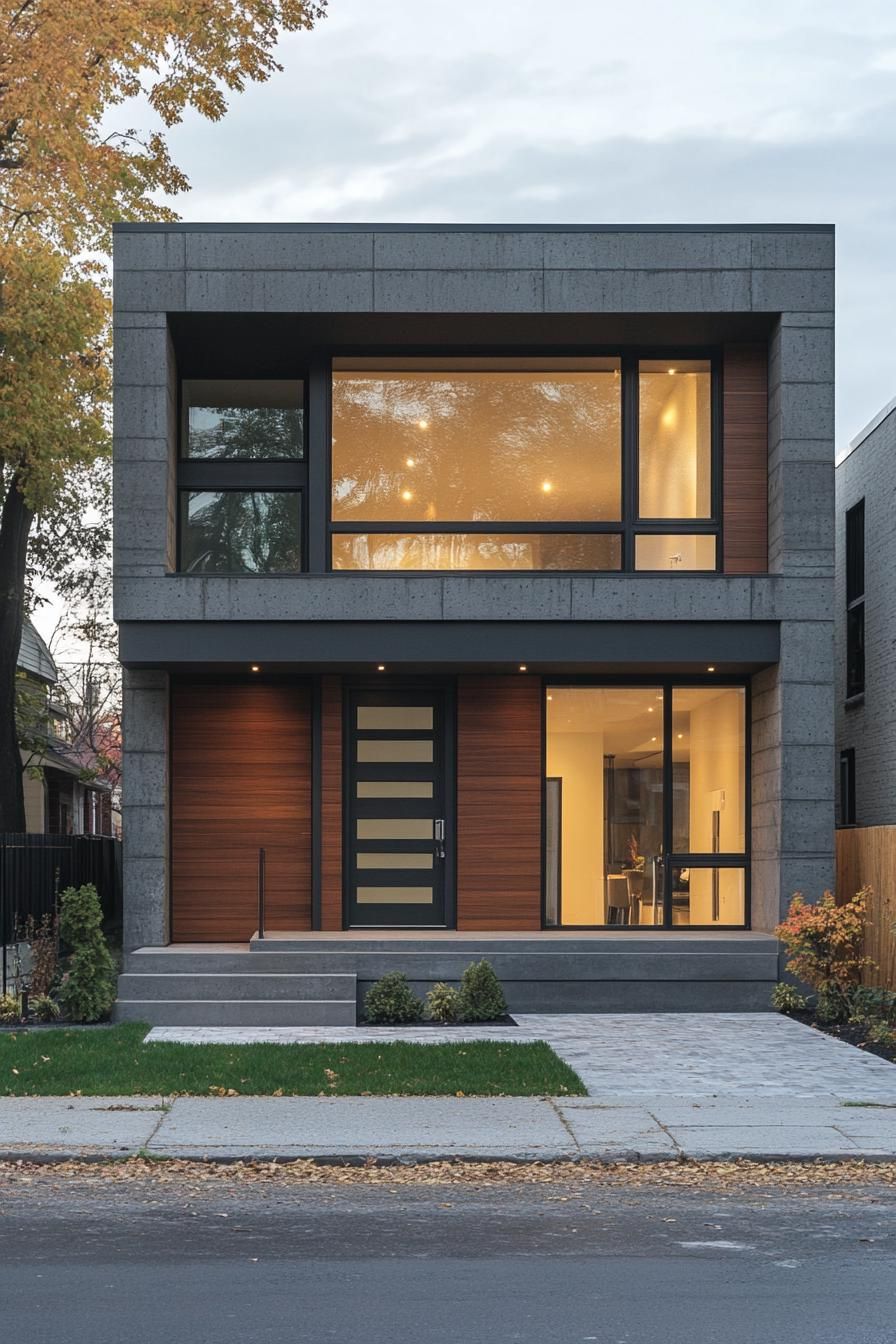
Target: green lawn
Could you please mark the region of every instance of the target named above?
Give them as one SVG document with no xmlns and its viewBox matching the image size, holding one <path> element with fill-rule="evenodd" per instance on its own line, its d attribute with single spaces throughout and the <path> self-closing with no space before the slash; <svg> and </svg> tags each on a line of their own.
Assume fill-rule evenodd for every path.
<svg viewBox="0 0 896 1344">
<path fill-rule="evenodd" d="M 0 1034 L 0 1095 L 81 1095 L 213 1094 L 232 1090 L 245 1095 L 476 1095 L 481 1096 L 586 1095 L 580 1079 L 545 1043 L 459 1042 L 450 1044 L 366 1043 L 325 1045 L 185 1045 L 169 1043 L 143 1044 L 148 1027 L 130 1022 L 107 1029 L 55 1030 Z"/>
</svg>

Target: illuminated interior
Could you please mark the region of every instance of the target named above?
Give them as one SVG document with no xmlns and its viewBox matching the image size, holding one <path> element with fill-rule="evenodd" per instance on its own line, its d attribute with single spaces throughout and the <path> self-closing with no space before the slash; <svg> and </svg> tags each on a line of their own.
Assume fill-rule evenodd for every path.
<svg viewBox="0 0 896 1344">
<path fill-rule="evenodd" d="M 685 361 L 674 363 L 668 361 L 641 360 L 639 366 L 639 517 L 646 519 L 707 519 L 711 517 L 711 378 L 709 361 Z M 643 566 L 657 569 L 665 566 Z"/>
<path fill-rule="evenodd" d="M 665 836 L 664 795 L 670 772 L 664 770 L 665 698 L 661 687 L 550 686 L 546 693 L 547 890 L 549 922 L 572 926 L 663 923 L 666 903 L 665 882 L 670 884 L 668 901 L 673 925 L 738 926 L 745 922 L 745 719 L 745 693 L 742 687 L 682 687 L 673 690 L 671 709 L 671 777 L 673 797 L 671 835 Z M 726 857 L 712 867 L 713 853 Z"/>
</svg>

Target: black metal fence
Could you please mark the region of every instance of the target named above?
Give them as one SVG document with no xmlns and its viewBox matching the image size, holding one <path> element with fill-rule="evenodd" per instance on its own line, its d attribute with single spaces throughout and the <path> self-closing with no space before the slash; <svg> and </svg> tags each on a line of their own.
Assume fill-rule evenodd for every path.
<svg viewBox="0 0 896 1344">
<path fill-rule="evenodd" d="M 17 927 L 30 915 L 37 919 L 56 910 L 59 892 L 68 887 L 91 883 L 96 887 L 102 906 L 105 923 L 115 925 L 121 922 L 122 894 L 121 842 L 113 837 L 86 835 L 56 835 L 0 833 L 0 946 L 12 941 Z"/>
</svg>

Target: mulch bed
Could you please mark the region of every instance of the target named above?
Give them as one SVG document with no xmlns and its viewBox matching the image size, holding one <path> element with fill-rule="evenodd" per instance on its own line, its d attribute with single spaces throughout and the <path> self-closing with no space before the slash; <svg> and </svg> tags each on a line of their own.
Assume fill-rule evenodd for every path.
<svg viewBox="0 0 896 1344">
<path fill-rule="evenodd" d="M 896 1064 L 896 1046 L 882 1045 L 867 1040 L 867 1025 L 854 1023 L 831 1024 L 819 1022 L 813 1013 L 807 1012 L 785 1014 L 820 1031 L 892 1063 Z"/>
</svg>

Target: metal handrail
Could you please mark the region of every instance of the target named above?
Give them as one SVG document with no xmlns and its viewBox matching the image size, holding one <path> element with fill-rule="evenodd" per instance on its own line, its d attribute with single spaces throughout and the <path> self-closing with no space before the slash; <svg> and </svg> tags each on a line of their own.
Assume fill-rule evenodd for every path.
<svg viewBox="0 0 896 1344">
<path fill-rule="evenodd" d="M 258 853 L 258 921 L 257 936 L 259 940 L 264 939 L 265 913 L 265 881 L 266 855 L 264 847 L 260 847 Z"/>
</svg>

